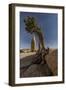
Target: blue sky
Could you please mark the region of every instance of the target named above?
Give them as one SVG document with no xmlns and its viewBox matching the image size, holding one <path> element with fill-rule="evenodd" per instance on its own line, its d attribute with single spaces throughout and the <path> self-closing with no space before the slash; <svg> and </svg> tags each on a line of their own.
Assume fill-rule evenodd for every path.
<svg viewBox="0 0 66 90">
<path fill-rule="evenodd" d="M 57 22 L 58 18 L 58 15 L 57 14 L 49 13 L 36 13 L 32 12 L 34 13 L 30 12 L 20 12 L 20 48 L 30 48 L 31 41 L 31 37 L 30 33 L 27 33 L 25 29 L 24 17 L 25 19 L 27 16 L 31 16 L 35 18 L 37 23 L 39 27 L 41 27 L 43 33 L 45 44 L 46 47 L 53 48 L 57 48 L 58 46 L 58 20 Z"/>
</svg>

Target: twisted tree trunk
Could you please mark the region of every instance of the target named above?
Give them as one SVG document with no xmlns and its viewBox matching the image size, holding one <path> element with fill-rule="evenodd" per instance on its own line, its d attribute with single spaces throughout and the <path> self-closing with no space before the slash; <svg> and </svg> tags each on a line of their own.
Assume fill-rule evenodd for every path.
<svg viewBox="0 0 66 90">
<path fill-rule="evenodd" d="M 34 30 L 36 31 L 35 33 L 37 37 L 38 35 L 38 50 L 41 51 L 42 49 L 46 49 L 45 48 L 44 38 L 42 32 L 39 32 L 38 30 Z"/>
</svg>

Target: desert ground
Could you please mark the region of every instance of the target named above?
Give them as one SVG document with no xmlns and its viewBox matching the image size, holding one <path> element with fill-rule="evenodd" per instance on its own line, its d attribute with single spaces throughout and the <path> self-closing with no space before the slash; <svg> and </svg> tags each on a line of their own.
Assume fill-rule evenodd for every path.
<svg viewBox="0 0 66 90">
<path fill-rule="evenodd" d="M 36 52 L 29 52 L 31 51 L 27 52 L 20 52 L 20 78 L 25 77 L 35 77 L 48 76 L 56 76 L 58 72 L 58 67 L 57 69 L 58 61 L 57 57 L 58 59 L 57 54 L 58 50 L 56 49 L 50 49 L 49 52 L 48 56 L 47 54 L 45 61 L 46 59 L 46 64 L 34 64 L 30 65 L 32 61 L 34 61 L 36 56 Z"/>
</svg>

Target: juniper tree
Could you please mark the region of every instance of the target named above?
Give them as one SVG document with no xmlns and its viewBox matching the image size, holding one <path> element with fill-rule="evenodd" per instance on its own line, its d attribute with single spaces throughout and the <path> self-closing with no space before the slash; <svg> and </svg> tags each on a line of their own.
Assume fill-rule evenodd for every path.
<svg viewBox="0 0 66 90">
<path fill-rule="evenodd" d="M 46 48 L 44 46 L 44 42 L 43 35 L 41 29 L 37 24 L 35 18 L 30 16 L 27 16 L 24 20 L 25 24 L 25 28 L 27 32 L 33 35 L 33 37 L 38 36 L 39 43 L 38 47 L 39 45 L 39 50 Z M 34 42 L 35 43 L 33 39 L 33 43 L 35 46 Z M 34 49 L 35 49 L 35 48 L 34 47 Z"/>
</svg>

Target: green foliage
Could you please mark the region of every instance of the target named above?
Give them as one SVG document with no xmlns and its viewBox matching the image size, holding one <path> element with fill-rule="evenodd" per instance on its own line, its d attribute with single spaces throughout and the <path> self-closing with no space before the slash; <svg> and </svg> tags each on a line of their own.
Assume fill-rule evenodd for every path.
<svg viewBox="0 0 66 90">
<path fill-rule="evenodd" d="M 33 32 L 33 28 L 36 26 L 36 22 L 34 18 L 33 17 L 27 16 L 28 17 L 24 19 L 24 20 L 26 27 L 26 29 L 25 27 L 26 31 L 30 32 L 31 34 Z"/>
</svg>

